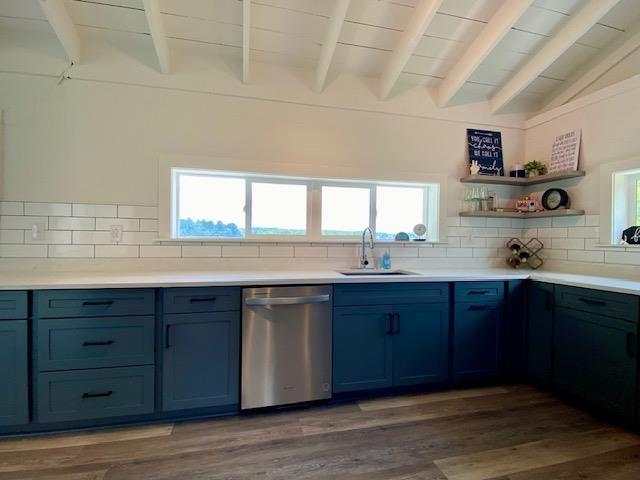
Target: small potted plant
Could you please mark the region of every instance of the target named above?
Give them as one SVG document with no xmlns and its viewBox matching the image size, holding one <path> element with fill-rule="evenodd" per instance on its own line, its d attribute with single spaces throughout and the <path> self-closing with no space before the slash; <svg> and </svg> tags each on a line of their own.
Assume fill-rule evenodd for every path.
<svg viewBox="0 0 640 480">
<path fill-rule="evenodd" d="M 534 177 L 539 175 L 543 175 L 547 173 L 547 168 L 546 164 L 544 164 L 535 160 L 533 160 L 523 165 L 528 177 Z"/>
</svg>

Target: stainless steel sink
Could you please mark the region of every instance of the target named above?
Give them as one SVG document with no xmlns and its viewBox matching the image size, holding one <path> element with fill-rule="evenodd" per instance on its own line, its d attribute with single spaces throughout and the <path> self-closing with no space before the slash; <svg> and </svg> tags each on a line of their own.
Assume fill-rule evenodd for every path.
<svg viewBox="0 0 640 480">
<path fill-rule="evenodd" d="M 347 276 L 388 276 L 411 275 L 415 275 L 415 273 L 407 271 L 401 270 L 392 270 L 370 269 L 352 269 L 350 270 L 342 270 L 337 272 L 341 274 Z"/>
</svg>

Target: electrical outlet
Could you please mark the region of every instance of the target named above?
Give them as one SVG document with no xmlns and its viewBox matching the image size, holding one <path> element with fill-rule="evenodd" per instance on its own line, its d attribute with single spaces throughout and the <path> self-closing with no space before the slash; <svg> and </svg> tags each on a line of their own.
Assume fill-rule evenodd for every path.
<svg viewBox="0 0 640 480">
<path fill-rule="evenodd" d="M 31 229 L 31 239 L 36 241 L 40 241 L 44 240 L 46 228 L 46 226 L 43 222 L 40 222 L 32 224 Z"/>
<path fill-rule="evenodd" d="M 122 241 L 123 239 L 123 226 L 121 225 L 111 225 L 110 228 L 111 241 L 114 243 L 118 243 Z"/>
</svg>

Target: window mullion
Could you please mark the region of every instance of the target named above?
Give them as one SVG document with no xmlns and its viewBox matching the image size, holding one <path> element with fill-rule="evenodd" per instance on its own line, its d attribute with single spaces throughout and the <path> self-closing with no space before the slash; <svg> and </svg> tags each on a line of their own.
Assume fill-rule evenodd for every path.
<svg viewBox="0 0 640 480">
<path fill-rule="evenodd" d="M 308 204 L 307 208 L 308 216 L 307 223 L 308 231 L 308 235 L 311 240 L 319 241 L 322 239 L 321 230 L 321 187 L 319 183 L 315 182 L 310 182 L 308 186 L 309 191 L 308 196 Z"/>
<path fill-rule="evenodd" d="M 245 183 L 245 206 L 244 210 L 245 216 L 245 238 L 252 238 L 253 236 L 251 231 L 252 213 L 252 180 L 246 178 Z"/>
<path fill-rule="evenodd" d="M 377 206 L 376 185 L 369 185 L 370 195 L 370 210 L 369 227 L 376 233 Z"/>
</svg>

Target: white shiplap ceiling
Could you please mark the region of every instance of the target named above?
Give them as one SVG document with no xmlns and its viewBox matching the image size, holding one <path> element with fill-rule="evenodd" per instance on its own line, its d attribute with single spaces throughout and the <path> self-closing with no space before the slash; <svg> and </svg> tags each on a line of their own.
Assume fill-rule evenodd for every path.
<svg viewBox="0 0 640 480">
<path fill-rule="evenodd" d="M 555 36 L 563 34 L 563 29 L 591 0 L 534 0 L 457 91 L 449 104 L 490 100 Z M 251 62 L 267 62 L 316 69 L 336 0 L 250 0 L 250 42 Z M 403 88 L 424 84 L 436 91 L 452 69 L 506 2 L 517 0 L 443 0 L 405 64 L 392 95 Z M 331 76 L 346 72 L 369 77 L 380 77 L 422 0 L 350 0 L 330 64 Z M 243 53 L 243 4 L 241 0 L 149 0 L 157 3 L 158 16 L 169 46 L 179 44 L 181 48 L 200 45 L 215 45 L 221 54 L 241 57 Z M 640 0 L 619 0 L 563 53 L 516 95 L 534 110 L 551 98 L 575 71 L 626 35 L 628 30 L 640 21 Z M 92 30 L 113 31 L 138 36 L 150 36 L 150 26 L 142 0 L 60 0 L 81 38 Z M 16 28 L 31 28 L 40 22 L 44 28 L 51 28 L 38 0 L 0 0 L 0 19 Z M 150 61 L 153 61 L 153 49 L 149 49 Z"/>
</svg>

